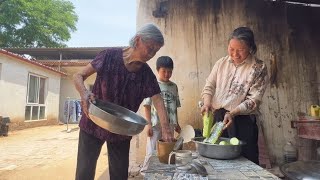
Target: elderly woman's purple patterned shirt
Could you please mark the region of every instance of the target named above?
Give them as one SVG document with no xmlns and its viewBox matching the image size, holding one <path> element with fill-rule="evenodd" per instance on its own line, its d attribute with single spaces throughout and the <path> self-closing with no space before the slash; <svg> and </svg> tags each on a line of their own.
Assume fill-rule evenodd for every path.
<svg viewBox="0 0 320 180">
<path fill-rule="evenodd" d="M 124 65 L 123 54 L 122 48 L 108 48 L 97 55 L 91 64 L 96 71 L 97 75 L 92 91 L 96 98 L 114 103 L 124 107 L 134 112 L 138 110 L 140 105 L 144 98 L 153 96 L 161 92 L 156 78 L 150 67 L 145 63 L 138 72 L 129 72 Z M 90 120 L 87 116 L 83 114 L 79 125 L 82 130 L 102 140 L 113 142 L 131 139 L 131 136 L 118 135 L 110 132 L 98 126 Z"/>
</svg>

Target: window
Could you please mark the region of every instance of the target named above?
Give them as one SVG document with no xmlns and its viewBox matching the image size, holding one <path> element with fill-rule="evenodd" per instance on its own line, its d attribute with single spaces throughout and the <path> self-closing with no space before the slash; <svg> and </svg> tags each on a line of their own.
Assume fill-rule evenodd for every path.
<svg viewBox="0 0 320 180">
<path fill-rule="evenodd" d="M 29 74 L 28 81 L 27 103 L 27 105 L 25 111 L 25 120 L 39 120 L 46 119 L 45 116 L 45 108 L 46 82 L 46 78 L 31 74 Z"/>
</svg>

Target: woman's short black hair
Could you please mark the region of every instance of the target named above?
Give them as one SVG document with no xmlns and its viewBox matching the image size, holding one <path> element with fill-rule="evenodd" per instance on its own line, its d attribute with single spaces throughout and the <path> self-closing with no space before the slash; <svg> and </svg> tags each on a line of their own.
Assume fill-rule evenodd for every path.
<svg viewBox="0 0 320 180">
<path fill-rule="evenodd" d="M 232 33 L 229 38 L 229 43 L 231 39 L 237 39 L 243 41 L 247 44 L 250 49 L 250 53 L 253 54 L 255 54 L 257 50 L 257 49 L 254 38 L 254 34 L 252 30 L 248 27 L 237 27 Z"/>
<path fill-rule="evenodd" d="M 156 68 L 158 71 L 161 67 L 164 68 L 169 68 L 173 69 L 173 60 L 168 56 L 162 56 L 158 58 L 156 64 Z"/>
</svg>

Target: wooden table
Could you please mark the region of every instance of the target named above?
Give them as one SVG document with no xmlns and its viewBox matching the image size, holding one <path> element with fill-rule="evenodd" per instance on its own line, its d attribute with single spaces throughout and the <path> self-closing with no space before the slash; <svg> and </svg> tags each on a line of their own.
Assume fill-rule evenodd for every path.
<svg viewBox="0 0 320 180">
<path fill-rule="evenodd" d="M 257 179 L 274 180 L 279 178 L 266 170 L 243 157 L 238 158 L 233 160 L 219 160 L 211 159 L 200 156 L 199 155 L 198 159 L 205 167 L 209 175 L 206 177 L 202 177 L 197 174 L 187 174 L 183 172 L 175 170 L 175 165 L 170 165 L 164 164 L 159 162 L 157 156 L 152 156 L 149 160 L 148 164 L 148 168 L 145 172 L 144 180 L 170 180 L 174 179 L 203 180 L 219 179 L 221 180 L 228 179 L 232 180 L 251 179 Z"/>
<path fill-rule="evenodd" d="M 297 133 L 298 137 L 305 138 L 305 139 L 320 140 L 320 121 L 319 117 L 313 117 L 309 116 L 307 117 L 299 117 L 299 119 L 297 120 L 291 121 L 291 127 L 297 129 Z"/>
<path fill-rule="evenodd" d="M 291 126 L 292 128 L 296 128 L 297 132 L 297 136 L 299 137 L 296 142 L 298 151 L 298 160 L 305 161 L 315 160 L 319 157 L 317 157 L 316 149 L 318 146 L 318 142 L 316 141 L 320 141 L 320 118 L 318 117 L 306 116 L 302 116 L 295 120 L 291 121 Z"/>
</svg>

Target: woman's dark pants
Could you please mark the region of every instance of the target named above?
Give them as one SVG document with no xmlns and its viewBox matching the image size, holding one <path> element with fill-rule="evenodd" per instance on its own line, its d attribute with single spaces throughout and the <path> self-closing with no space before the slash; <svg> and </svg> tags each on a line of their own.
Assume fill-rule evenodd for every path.
<svg viewBox="0 0 320 180">
<path fill-rule="evenodd" d="M 76 175 L 75 180 L 94 180 L 96 168 L 97 161 L 100 154 L 101 148 L 105 141 L 103 141 L 81 130 L 80 129 L 79 138 L 78 151 L 77 162 Z M 110 180 L 128 180 L 129 153 L 130 145 L 130 140 L 125 141 L 121 141 L 115 143 L 107 142 L 109 169 Z"/>
<path fill-rule="evenodd" d="M 239 115 L 234 117 L 232 126 L 228 128 L 228 130 L 223 132 L 222 136 L 225 137 L 236 137 L 240 140 L 244 141 L 248 144 L 242 147 L 242 155 L 246 158 L 255 163 L 259 166 L 259 160 L 258 139 L 258 128 L 256 122 L 256 117 L 253 115 Z M 215 112 L 215 117 L 214 117 L 216 121 L 223 121 L 224 115 L 226 111 L 225 109 L 220 109 Z"/>
</svg>

